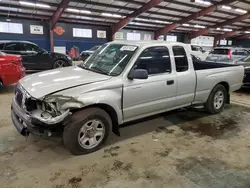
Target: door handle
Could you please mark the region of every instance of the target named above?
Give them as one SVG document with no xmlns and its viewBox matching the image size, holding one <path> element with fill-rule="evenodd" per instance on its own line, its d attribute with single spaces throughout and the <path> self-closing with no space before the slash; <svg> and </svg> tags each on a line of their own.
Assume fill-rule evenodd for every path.
<svg viewBox="0 0 250 188">
<path fill-rule="evenodd" d="M 168 80 L 166 83 L 167 85 L 171 85 L 174 84 L 174 80 Z"/>
</svg>

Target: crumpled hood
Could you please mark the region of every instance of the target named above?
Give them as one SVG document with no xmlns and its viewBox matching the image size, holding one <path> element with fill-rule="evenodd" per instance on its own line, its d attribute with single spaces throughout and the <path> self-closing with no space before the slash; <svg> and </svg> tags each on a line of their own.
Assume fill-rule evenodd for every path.
<svg viewBox="0 0 250 188">
<path fill-rule="evenodd" d="M 112 77 L 105 75 L 86 70 L 79 67 L 73 66 L 75 67 L 70 67 L 55 69 L 54 70 L 46 71 L 34 74 L 27 76 L 20 80 L 20 82 L 19 82 L 26 91 L 33 97 L 38 99 L 55 92 L 69 88 L 81 85 L 107 80 L 108 79 Z"/>
</svg>

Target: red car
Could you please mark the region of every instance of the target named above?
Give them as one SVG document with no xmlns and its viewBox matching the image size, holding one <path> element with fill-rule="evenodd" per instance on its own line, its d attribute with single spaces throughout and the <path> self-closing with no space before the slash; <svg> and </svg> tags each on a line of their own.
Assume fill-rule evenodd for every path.
<svg viewBox="0 0 250 188">
<path fill-rule="evenodd" d="M 21 56 L 15 55 L 11 55 L 0 52 L 0 86 L 3 85 L 8 85 L 13 84 L 17 82 L 23 77 L 25 76 L 25 69 L 22 64 L 22 60 Z"/>
</svg>

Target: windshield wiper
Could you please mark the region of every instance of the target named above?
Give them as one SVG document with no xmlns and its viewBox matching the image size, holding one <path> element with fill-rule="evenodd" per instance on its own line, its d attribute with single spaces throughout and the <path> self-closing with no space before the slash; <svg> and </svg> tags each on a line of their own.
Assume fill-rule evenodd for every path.
<svg viewBox="0 0 250 188">
<path fill-rule="evenodd" d="M 109 73 L 102 69 L 98 67 L 91 67 L 90 71 L 91 70 L 98 72 L 102 74 L 109 75 Z"/>
<path fill-rule="evenodd" d="M 109 73 L 98 67 L 92 67 L 90 68 L 85 65 L 86 64 L 77 65 L 81 68 L 83 68 L 83 69 L 92 71 L 107 75 L 109 75 Z"/>
</svg>

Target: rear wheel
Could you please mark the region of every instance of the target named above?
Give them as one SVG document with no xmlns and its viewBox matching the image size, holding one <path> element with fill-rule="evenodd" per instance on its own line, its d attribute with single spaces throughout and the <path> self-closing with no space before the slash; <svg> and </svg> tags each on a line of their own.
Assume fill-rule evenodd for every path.
<svg viewBox="0 0 250 188">
<path fill-rule="evenodd" d="M 103 110 L 98 108 L 88 108 L 90 109 L 85 109 L 75 113 L 72 117 L 72 122 L 65 127 L 63 135 L 63 140 L 66 148 L 70 150 L 71 153 L 77 155 L 90 153 L 100 149 L 104 144 L 108 137 L 111 129 L 112 123 L 110 116 Z"/>
<path fill-rule="evenodd" d="M 56 68 L 66 67 L 67 66 L 67 62 L 63 60 L 56 60 L 53 65 L 54 70 Z"/>
<path fill-rule="evenodd" d="M 224 86 L 219 84 L 215 86 L 210 94 L 208 99 L 204 106 L 206 110 L 210 113 L 214 114 L 222 112 L 225 105 L 226 100 L 227 102 L 227 92 Z"/>
</svg>

